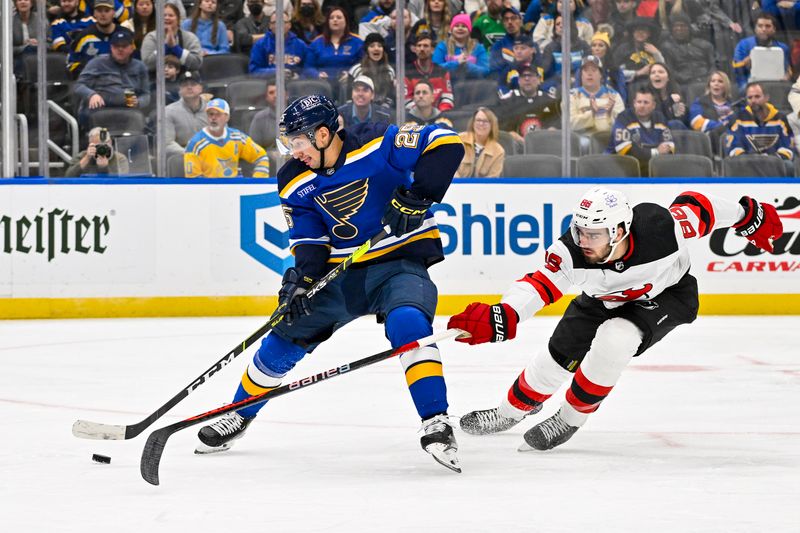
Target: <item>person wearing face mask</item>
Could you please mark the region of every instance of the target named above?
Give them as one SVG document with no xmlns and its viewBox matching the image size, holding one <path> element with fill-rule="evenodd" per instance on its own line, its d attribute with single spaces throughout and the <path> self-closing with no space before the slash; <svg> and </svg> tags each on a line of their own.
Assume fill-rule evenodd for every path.
<svg viewBox="0 0 800 533">
<path fill-rule="evenodd" d="M 310 44 L 315 38 L 321 34 L 325 19 L 320 8 L 320 3 L 316 0 L 296 0 L 295 7 L 295 12 L 292 18 L 292 32 L 300 38 L 307 44 Z"/>
<path fill-rule="evenodd" d="M 263 38 L 269 27 L 269 18 L 264 15 L 262 0 L 249 0 L 247 6 L 250 14 L 236 22 L 234 26 L 234 49 L 240 53 L 249 55 L 253 46 L 259 39 Z"/>
</svg>

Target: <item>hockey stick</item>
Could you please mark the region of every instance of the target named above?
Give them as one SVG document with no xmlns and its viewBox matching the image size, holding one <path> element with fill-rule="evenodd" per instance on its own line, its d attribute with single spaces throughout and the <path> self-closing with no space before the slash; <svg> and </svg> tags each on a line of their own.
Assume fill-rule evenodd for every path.
<svg viewBox="0 0 800 533">
<path fill-rule="evenodd" d="M 326 380 L 393 357 L 412 350 L 430 345 L 443 340 L 463 334 L 463 330 L 455 329 L 448 330 L 428 336 L 394 349 L 390 349 L 328 370 L 279 387 L 266 392 L 186 419 L 153 431 L 147 439 L 141 458 L 140 469 L 142 477 L 149 483 L 153 485 L 159 485 L 159 465 L 168 439 L 175 433 L 186 428 L 248 406 L 266 402 L 276 397 L 301 389 Z"/>
<path fill-rule="evenodd" d="M 138 435 L 239 355 L 283 320 L 289 306 L 285 303 L 278 306 L 266 323 L 221 358 L 172 398 L 154 412 L 139 422 L 131 425 L 116 425 L 100 423 L 83 420 L 78 420 L 73 424 L 72 431 L 73 435 L 80 438 L 102 440 L 125 440 L 134 438 Z M 311 286 L 307 293 L 309 299 L 348 269 L 351 264 L 363 256 L 376 244 L 389 234 L 388 227 L 384 227 L 382 231 L 360 246 L 333 269 Z"/>
</svg>

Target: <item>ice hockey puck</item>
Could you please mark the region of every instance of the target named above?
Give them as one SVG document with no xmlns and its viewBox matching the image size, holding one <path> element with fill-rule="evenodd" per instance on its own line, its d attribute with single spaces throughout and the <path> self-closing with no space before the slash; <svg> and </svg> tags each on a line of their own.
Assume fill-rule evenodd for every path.
<svg viewBox="0 0 800 533">
<path fill-rule="evenodd" d="M 106 464 L 110 464 L 111 460 L 112 459 L 108 456 L 97 454 L 93 454 L 92 459 L 94 462 Z"/>
</svg>

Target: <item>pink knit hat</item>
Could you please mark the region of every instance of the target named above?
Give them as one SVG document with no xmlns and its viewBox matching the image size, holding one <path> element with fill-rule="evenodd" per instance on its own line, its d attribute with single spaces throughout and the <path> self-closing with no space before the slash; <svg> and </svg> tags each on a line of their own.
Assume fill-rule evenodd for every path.
<svg viewBox="0 0 800 533">
<path fill-rule="evenodd" d="M 463 13 L 457 15 L 453 17 L 451 21 L 450 28 L 452 30 L 456 24 L 464 24 L 468 28 L 471 33 L 472 29 L 472 23 L 470 19 L 469 15 Z"/>
</svg>

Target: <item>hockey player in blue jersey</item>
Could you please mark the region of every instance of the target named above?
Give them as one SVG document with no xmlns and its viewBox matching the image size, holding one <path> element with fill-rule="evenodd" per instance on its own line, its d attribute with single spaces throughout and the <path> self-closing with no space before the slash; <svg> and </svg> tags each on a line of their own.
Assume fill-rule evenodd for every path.
<svg viewBox="0 0 800 533">
<path fill-rule="evenodd" d="M 426 270 L 444 257 L 436 221 L 427 208 L 442 199 L 465 152 L 457 134 L 440 126 L 392 125 L 366 122 L 339 131 L 337 107 L 327 98 L 316 94 L 297 99 L 286 108 L 280 124 L 279 143 L 294 157 L 278 171 L 278 191 L 290 233 L 290 247 L 295 257 L 295 265 L 284 273 L 278 301 L 288 304 L 288 314 L 265 338 L 243 376 L 234 397 L 235 402 L 277 387 L 295 364 L 339 328 L 361 316 L 375 314 L 394 348 L 431 334 L 438 293 Z M 447 393 L 439 349 L 432 345 L 400 356 L 411 396 L 422 422 L 421 446 L 441 464 L 459 473 L 457 445 L 447 413 Z M 242 435 L 263 404 L 247 407 L 200 429 L 198 454 L 227 450 Z M 386 226 L 392 233 L 310 300 L 305 294 L 308 288 L 331 268 Z"/>
</svg>

